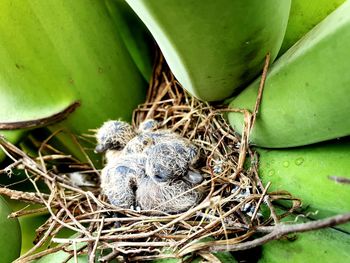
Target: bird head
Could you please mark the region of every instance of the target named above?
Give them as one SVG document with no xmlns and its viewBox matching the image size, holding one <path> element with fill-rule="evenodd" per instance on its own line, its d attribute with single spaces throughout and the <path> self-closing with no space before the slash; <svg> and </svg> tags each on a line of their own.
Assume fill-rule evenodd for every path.
<svg viewBox="0 0 350 263">
<path fill-rule="evenodd" d="M 96 134 L 97 144 L 96 149 L 95 147 L 95 152 L 101 153 L 110 150 L 118 150 L 116 151 L 122 150 L 131 139 L 136 136 L 136 133 L 131 125 L 126 122 L 120 121 L 107 121 L 99 128 Z"/>
</svg>

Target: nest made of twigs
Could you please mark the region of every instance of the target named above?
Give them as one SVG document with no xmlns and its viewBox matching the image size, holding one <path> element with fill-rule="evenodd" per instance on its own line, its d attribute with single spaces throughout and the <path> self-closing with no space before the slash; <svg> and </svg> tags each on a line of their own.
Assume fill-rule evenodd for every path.
<svg viewBox="0 0 350 263">
<path fill-rule="evenodd" d="M 140 261 L 161 258 L 182 258 L 186 256 L 199 255 L 208 260 L 213 256 L 209 252 L 232 250 L 242 250 L 255 246 L 253 236 L 257 233 L 262 233 L 279 222 L 281 215 L 277 215 L 272 202 L 278 200 L 292 200 L 290 212 L 300 205 L 300 201 L 286 192 L 268 192 L 269 183 L 264 186 L 258 175 L 258 156 L 249 146 L 248 139 L 254 115 L 244 110 L 236 110 L 245 115 L 246 124 L 242 137 L 236 135 L 225 119 L 224 113 L 231 110 L 219 105 L 213 106 L 188 95 L 181 87 L 172 74 L 161 56 L 159 56 L 147 96 L 146 102 L 138 107 L 133 113 L 133 124 L 136 128 L 142 121 L 148 118 L 156 119 L 164 129 L 170 129 L 191 140 L 200 150 L 201 160 L 200 167 L 201 173 L 205 175 L 205 181 L 200 185 L 206 189 L 205 198 L 196 206 L 182 214 L 156 216 L 127 209 L 120 209 L 109 204 L 98 188 L 99 172 L 88 158 L 87 151 L 92 151 L 94 142 L 86 149 L 77 142 L 84 140 L 84 146 L 90 137 L 76 137 L 77 145 L 89 160 L 84 163 L 55 149 L 50 143 L 55 134 L 40 143 L 36 141 L 39 155 L 31 157 L 22 150 L 2 138 L 0 143 L 2 148 L 13 162 L 2 171 L 10 174 L 21 169 L 34 186 L 35 191 L 29 192 L 12 190 L 8 187 L 0 188 L 0 193 L 25 202 L 40 204 L 44 207 L 31 210 L 26 209 L 15 212 L 10 216 L 16 217 L 48 211 L 50 217 L 37 231 L 37 236 L 34 247 L 19 258 L 16 262 L 26 262 L 60 250 L 69 252 L 72 258 L 83 253 L 89 254 L 89 262 L 101 261 L 106 262 L 116 257 L 121 261 Z M 60 238 L 56 236 L 62 228 L 73 230 L 76 235 L 66 238 Z M 87 178 L 85 182 L 76 183 L 75 176 Z M 47 188 L 45 193 L 38 183 L 43 181 Z M 211 237 L 216 239 L 197 242 L 206 237 Z M 97 251 L 105 251 L 104 256 L 97 256 Z M 262 205 L 267 209 L 268 213 L 262 213 Z M 45 251 L 37 252 L 40 247 L 45 247 Z M 49 248 L 47 243 L 58 245 Z M 164 248 L 172 248 L 164 254 Z M 115 212 L 122 216 L 114 217 Z"/>
</svg>

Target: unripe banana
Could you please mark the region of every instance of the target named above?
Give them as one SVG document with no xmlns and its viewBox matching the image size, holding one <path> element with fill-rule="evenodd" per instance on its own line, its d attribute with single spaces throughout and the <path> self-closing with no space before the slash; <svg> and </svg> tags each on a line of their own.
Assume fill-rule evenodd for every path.
<svg viewBox="0 0 350 263">
<path fill-rule="evenodd" d="M 144 99 L 146 84 L 129 54 L 103 1 L 87 0 L 61 1 L 49 1 L 27 0 L 20 1 L 2 0 L 0 4 L 1 15 L 0 20 L 0 102 L 2 109 L 0 113 L 0 123 L 30 123 L 34 120 L 43 119 L 53 116 L 79 100 L 81 106 L 65 121 L 65 125 L 78 134 L 97 127 L 108 118 L 119 118 L 130 119 L 135 106 Z"/>
</svg>

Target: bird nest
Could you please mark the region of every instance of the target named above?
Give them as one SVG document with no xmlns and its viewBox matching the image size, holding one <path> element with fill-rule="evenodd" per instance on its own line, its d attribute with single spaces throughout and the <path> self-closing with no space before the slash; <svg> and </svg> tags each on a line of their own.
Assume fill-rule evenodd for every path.
<svg viewBox="0 0 350 263">
<path fill-rule="evenodd" d="M 277 200 L 290 200 L 289 213 L 300 206 L 300 201 L 287 192 L 269 192 L 269 183 L 264 185 L 259 177 L 258 170 L 258 155 L 249 145 L 249 132 L 254 122 L 255 115 L 246 110 L 233 110 L 221 105 L 212 105 L 190 96 L 182 88 L 172 74 L 160 55 L 156 63 L 145 103 L 141 105 L 134 111 L 132 125 L 136 128 L 143 120 L 152 118 L 158 121 L 162 129 L 167 129 L 175 132 L 192 141 L 200 150 L 199 169 L 205 180 L 198 187 L 205 189 L 204 197 L 197 205 L 186 211 L 178 214 L 149 214 L 145 211 L 118 208 L 110 204 L 99 188 L 100 171 L 95 168 L 87 153 L 94 148 L 95 141 L 90 140 L 92 135 L 74 136 L 77 146 L 86 158 L 86 162 L 82 162 L 56 149 L 51 142 L 60 131 L 51 135 L 41 142 L 32 138 L 32 145 L 38 146 L 38 155 L 32 157 L 22 149 L 1 138 L 1 147 L 10 158 L 11 162 L 2 172 L 12 174 L 21 171 L 32 184 L 35 191 L 23 191 L 15 190 L 10 187 L 1 188 L 0 193 L 27 203 L 39 204 L 43 207 L 33 209 L 27 208 L 11 213 L 12 218 L 45 212 L 50 215 L 46 222 L 36 230 L 35 246 L 19 258 L 16 262 L 26 262 L 62 250 L 69 254 L 70 259 L 82 254 L 88 254 L 89 262 L 107 262 L 115 258 L 121 261 L 133 262 L 165 258 L 184 258 L 188 261 L 195 257 L 201 257 L 210 262 L 217 260 L 211 252 L 244 250 L 263 244 L 268 240 L 265 236 L 271 234 L 283 215 L 277 214 L 274 205 Z M 225 114 L 230 111 L 237 111 L 243 113 L 245 120 L 245 127 L 242 136 L 238 136 L 226 121 Z M 62 238 L 59 234 L 64 229 L 72 230 L 72 236 Z"/>
</svg>

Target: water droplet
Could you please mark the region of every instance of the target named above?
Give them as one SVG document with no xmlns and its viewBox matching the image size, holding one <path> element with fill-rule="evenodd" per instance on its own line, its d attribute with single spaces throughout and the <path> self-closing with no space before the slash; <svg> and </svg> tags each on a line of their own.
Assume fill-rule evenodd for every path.
<svg viewBox="0 0 350 263">
<path fill-rule="evenodd" d="M 290 164 L 289 161 L 284 161 L 283 164 L 284 167 L 289 167 Z"/>
<path fill-rule="evenodd" d="M 272 170 L 269 170 L 268 174 L 269 176 L 273 176 L 275 174 L 275 170 L 274 169 L 270 169 Z"/>
<path fill-rule="evenodd" d="M 301 156 L 299 159 L 298 157 L 295 161 L 295 164 L 299 166 L 304 162 L 304 160 Z"/>
</svg>

